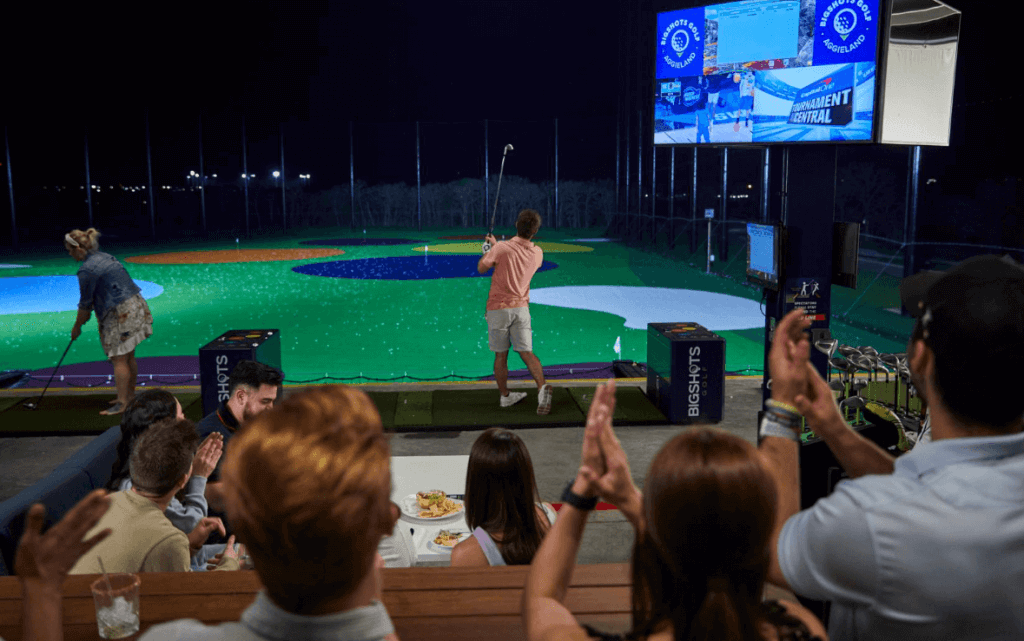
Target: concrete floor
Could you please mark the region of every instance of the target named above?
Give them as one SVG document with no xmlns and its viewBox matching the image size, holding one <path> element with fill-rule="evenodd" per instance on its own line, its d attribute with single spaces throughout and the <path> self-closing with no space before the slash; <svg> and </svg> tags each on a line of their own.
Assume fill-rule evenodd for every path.
<svg viewBox="0 0 1024 641">
<path fill-rule="evenodd" d="M 53 469 L 94 437 L 78 436 L 74 437 L 40 437 L 0 438 L 0 501 L 13 496 L 49 474 Z M 558 501 L 566 482 L 573 477 L 578 466 L 583 427 L 520 429 L 518 433 L 529 449 L 534 466 L 539 493 L 544 501 Z M 628 561 L 633 539 L 633 529 L 617 511 L 596 511 L 586 530 L 578 559 L 578 563 L 615 563 Z M 760 377 L 727 379 L 724 420 L 717 426 L 756 445 L 756 415 L 761 406 Z M 664 443 L 686 427 L 676 426 L 632 426 L 618 428 L 616 432 L 628 456 L 635 482 L 642 487 L 651 460 Z M 392 455 L 407 456 L 468 454 L 480 431 L 394 434 L 391 442 Z M 443 385 L 420 386 L 403 385 L 402 388 L 433 389 L 447 387 Z M 590 382 L 555 382 L 560 386 L 594 384 Z M 618 384 L 644 386 L 639 380 L 629 379 Z M 515 383 L 511 387 L 527 387 L 531 383 Z"/>
</svg>

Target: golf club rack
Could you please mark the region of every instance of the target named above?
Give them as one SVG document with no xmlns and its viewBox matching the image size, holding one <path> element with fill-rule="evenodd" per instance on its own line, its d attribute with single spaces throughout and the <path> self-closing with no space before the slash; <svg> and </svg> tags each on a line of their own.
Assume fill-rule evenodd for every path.
<svg viewBox="0 0 1024 641">
<path fill-rule="evenodd" d="M 854 431 L 896 456 L 910 450 L 920 437 L 925 419 L 925 408 L 911 380 L 906 354 L 884 354 L 869 346 L 852 347 L 828 336 L 814 341 L 813 346 L 828 358 L 829 366 L 827 373 L 828 383 L 845 418 Z M 847 476 L 825 442 L 808 429 L 801 434 L 800 470 L 801 476 L 801 510 L 810 507 L 819 499 L 830 494 L 838 482 Z"/>
<path fill-rule="evenodd" d="M 906 353 L 887 354 L 879 353 L 874 347 L 841 345 L 837 339 L 816 340 L 814 347 L 829 358 L 828 386 L 838 394 L 836 399 L 847 421 L 854 426 L 869 424 L 892 427 L 898 435 L 897 449 L 900 453 L 908 451 L 916 444 L 924 424 L 924 407 L 911 380 Z"/>
</svg>

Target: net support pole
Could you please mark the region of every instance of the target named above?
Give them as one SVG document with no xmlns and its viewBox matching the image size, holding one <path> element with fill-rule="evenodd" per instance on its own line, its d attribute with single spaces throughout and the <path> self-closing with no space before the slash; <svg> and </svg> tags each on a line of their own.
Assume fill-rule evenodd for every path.
<svg viewBox="0 0 1024 641">
<path fill-rule="evenodd" d="M 694 146 L 692 152 L 692 178 L 690 198 L 690 254 L 696 253 L 698 244 L 697 237 L 698 233 L 696 228 L 697 198 L 698 153 L 698 148 Z"/>
<path fill-rule="evenodd" d="M 419 121 L 416 120 L 415 135 L 416 169 L 417 191 L 417 227 L 418 231 L 422 231 L 421 186 L 421 163 L 420 140 L 420 128 Z"/>
<path fill-rule="evenodd" d="M 761 223 L 767 223 L 769 219 L 769 204 L 768 200 L 769 196 L 770 164 L 770 147 L 764 146 L 762 154 L 762 182 L 761 189 L 760 220 Z"/>
<path fill-rule="evenodd" d="M 904 242 L 905 249 L 904 262 L 904 277 L 913 275 L 917 270 L 915 249 L 916 241 L 919 179 L 921 152 L 921 148 L 918 144 L 908 149 L 908 177 L 905 213 Z M 909 315 L 904 307 L 900 312 L 904 315 Z"/>
<path fill-rule="evenodd" d="M 554 228 L 558 229 L 560 212 L 559 201 L 559 147 L 558 124 L 558 120 L 556 117 L 554 120 L 554 210 L 553 214 Z"/>
<path fill-rule="evenodd" d="M 723 147 L 722 155 L 721 196 L 721 216 L 719 224 L 719 260 L 727 262 L 729 253 L 728 240 L 727 209 L 728 211 L 728 147 Z"/>
<path fill-rule="evenodd" d="M 483 219 L 480 226 L 486 225 L 487 221 L 486 212 L 487 204 L 490 202 L 489 197 L 489 169 L 488 136 L 488 120 L 484 119 L 484 139 L 483 143 L 484 169 L 484 186 Z"/>
<path fill-rule="evenodd" d="M 7 128 L 5 125 L 4 129 L 5 141 L 5 152 L 6 170 L 8 185 L 11 220 L 11 228 L 12 248 L 18 249 L 18 238 L 16 212 L 13 188 L 13 182 L 10 155 L 10 149 Z"/>
<path fill-rule="evenodd" d="M 202 113 L 200 110 L 199 117 L 199 124 L 198 128 L 199 136 L 199 170 L 201 217 L 201 226 L 204 233 L 207 231 L 207 223 L 205 201 L 205 189 L 206 181 L 203 148 L 203 138 Z"/>
<path fill-rule="evenodd" d="M 353 122 L 349 121 L 349 158 L 350 198 L 350 207 L 351 225 L 354 230 L 355 227 L 355 196 L 354 173 L 354 150 L 353 137 L 354 129 Z"/>
<path fill-rule="evenodd" d="M 669 230 L 669 249 L 674 251 L 676 239 L 676 231 L 674 215 L 675 187 L 675 165 L 676 147 L 670 147 L 669 172 L 669 195 L 668 208 Z"/>
</svg>

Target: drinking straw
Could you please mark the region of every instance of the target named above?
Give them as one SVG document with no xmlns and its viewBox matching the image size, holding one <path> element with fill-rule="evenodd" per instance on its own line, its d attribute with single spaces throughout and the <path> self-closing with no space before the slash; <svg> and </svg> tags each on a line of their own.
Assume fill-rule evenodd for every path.
<svg viewBox="0 0 1024 641">
<path fill-rule="evenodd" d="M 112 585 L 109 580 L 109 577 L 103 565 L 101 557 L 98 556 L 98 561 L 104 576 L 104 579 L 108 588 L 108 590 L 112 595 L 113 591 Z"/>
</svg>

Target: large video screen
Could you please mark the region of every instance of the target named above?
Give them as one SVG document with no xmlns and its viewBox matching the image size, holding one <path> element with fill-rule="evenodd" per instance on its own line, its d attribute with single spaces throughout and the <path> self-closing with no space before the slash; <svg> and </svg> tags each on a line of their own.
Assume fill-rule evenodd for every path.
<svg viewBox="0 0 1024 641">
<path fill-rule="evenodd" d="M 879 0 L 745 0 L 658 13 L 657 21 L 654 144 L 659 145 L 688 144 L 738 144 L 867 141 L 872 141 L 876 85 L 875 75 L 879 26 Z"/>
</svg>

